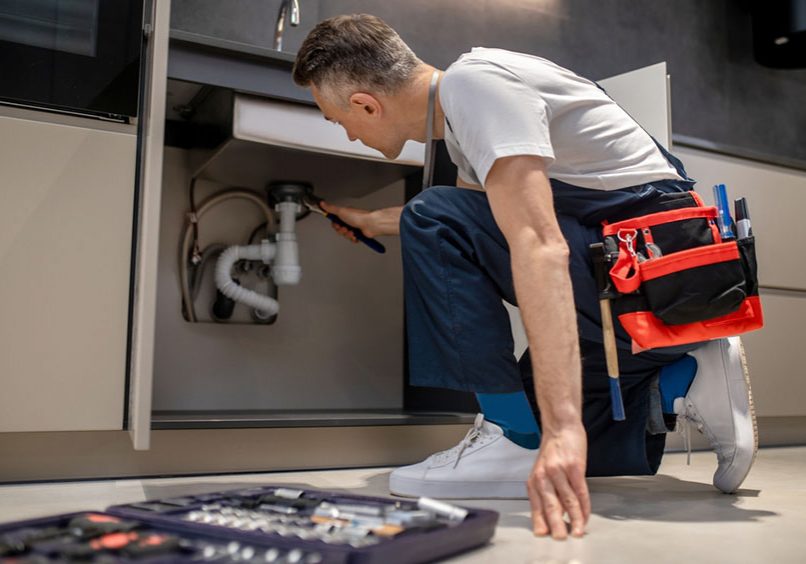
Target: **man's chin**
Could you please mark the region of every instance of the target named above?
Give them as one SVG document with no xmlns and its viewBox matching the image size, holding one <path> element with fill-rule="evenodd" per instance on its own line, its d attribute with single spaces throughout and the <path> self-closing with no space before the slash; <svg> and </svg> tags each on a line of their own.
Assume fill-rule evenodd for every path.
<svg viewBox="0 0 806 564">
<path fill-rule="evenodd" d="M 402 152 L 402 146 L 397 148 L 388 150 L 380 150 L 384 157 L 390 160 L 396 160 Z"/>
</svg>

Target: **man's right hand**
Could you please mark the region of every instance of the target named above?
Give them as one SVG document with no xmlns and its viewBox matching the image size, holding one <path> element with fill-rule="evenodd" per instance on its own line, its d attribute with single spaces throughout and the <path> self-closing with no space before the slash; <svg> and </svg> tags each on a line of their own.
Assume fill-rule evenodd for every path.
<svg viewBox="0 0 806 564">
<path fill-rule="evenodd" d="M 325 211 L 335 215 L 350 225 L 360 230 L 367 237 L 372 238 L 382 235 L 399 235 L 399 224 L 402 207 L 385 208 L 372 211 L 356 208 L 340 206 L 321 201 L 319 206 Z M 332 223 L 333 229 L 346 238 L 356 243 L 357 239 L 349 229 Z"/>
<path fill-rule="evenodd" d="M 572 536 L 582 537 L 591 512 L 590 496 L 585 477 L 587 450 L 587 437 L 583 426 L 580 421 L 577 425 L 569 425 L 555 432 L 545 429 L 536 462 L 527 483 L 527 489 L 531 505 L 533 530 L 534 534 L 540 536 L 549 534 L 556 539 L 566 539 L 568 531 L 563 516 L 567 512 L 570 522 Z"/>
<path fill-rule="evenodd" d="M 345 222 L 361 230 L 365 236 L 372 238 L 378 234 L 373 231 L 371 224 L 371 211 L 355 208 L 339 206 L 320 201 L 320 207 L 327 212 L 336 215 Z M 358 241 L 354 234 L 348 229 L 335 223 L 331 223 L 333 229 L 346 238 L 355 243 Z"/>
</svg>

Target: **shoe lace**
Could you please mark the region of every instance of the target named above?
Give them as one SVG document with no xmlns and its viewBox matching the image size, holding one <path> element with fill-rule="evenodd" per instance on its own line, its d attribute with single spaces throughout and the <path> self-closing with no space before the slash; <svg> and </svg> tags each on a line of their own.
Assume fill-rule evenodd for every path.
<svg viewBox="0 0 806 564">
<path fill-rule="evenodd" d="M 704 426 L 702 422 L 691 408 L 691 405 L 686 401 L 683 408 L 677 417 L 675 431 L 682 435 L 683 443 L 687 453 L 687 465 L 690 466 L 691 462 L 691 454 L 692 450 L 691 437 L 691 425 L 694 424 L 700 433 L 704 433 Z"/>
<path fill-rule="evenodd" d="M 455 457 L 453 468 L 456 468 L 462 456 L 466 449 L 473 445 L 481 434 L 484 418 L 482 414 L 477 415 L 473 426 L 466 434 L 460 443 L 450 449 L 438 453 L 434 455 L 434 462 L 439 463 L 443 463 L 451 458 Z"/>
</svg>

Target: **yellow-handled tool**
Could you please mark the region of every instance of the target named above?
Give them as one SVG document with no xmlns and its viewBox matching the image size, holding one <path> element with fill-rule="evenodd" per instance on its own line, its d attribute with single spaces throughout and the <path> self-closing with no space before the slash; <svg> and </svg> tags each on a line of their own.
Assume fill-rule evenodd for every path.
<svg viewBox="0 0 806 564">
<path fill-rule="evenodd" d="M 604 347 L 610 386 L 613 417 L 616 421 L 626 420 L 620 384 L 618 360 L 615 333 L 612 316 L 610 299 L 616 295 L 610 283 L 606 267 L 607 266 L 603 243 L 596 243 L 589 246 L 590 254 L 593 262 L 597 285 L 602 322 Z"/>
</svg>

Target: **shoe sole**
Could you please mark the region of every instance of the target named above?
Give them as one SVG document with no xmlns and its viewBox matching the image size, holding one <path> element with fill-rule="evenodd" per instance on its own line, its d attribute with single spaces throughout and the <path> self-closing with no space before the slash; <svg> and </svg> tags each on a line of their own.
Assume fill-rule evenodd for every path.
<svg viewBox="0 0 806 564">
<path fill-rule="evenodd" d="M 733 493 L 739 488 L 746 478 L 756 459 L 758 450 L 758 428 L 753 396 L 748 365 L 747 364 L 745 350 L 741 341 L 737 336 L 739 359 L 742 371 L 744 388 L 736 395 L 746 398 L 748 405 L 748 413 L 752 424 L 753 446 L 749 461 L 742 457 L 742 452 L 739 448 L 734 452 L 734 457 L 726 467 L 726 469 L 730 469 L 745 466 L 745 472 L 730 482 L 735 482 L 735 486 L 722 484 L 722 488 L 718 484 L 719 480 L 716 473 L 714 477 L 714 484 L 717 488 L 726 493 Z M 721 473 L 723 475 L 730 475 L 729 470 Z"/>
<path fill-rule="evenodd" d="M 746 390 L 746 394 L 748 402 L 749 414 L 752 422 L 753 438 L 753 450 L 751 459 L 746 472 L 741 478 L 738 488 L 744 480 L 748 474 L 757 457 L 759 442 L 757 416 L 756 416 L 749 371 L 747 363 L 745 350 L 742 342 L 739 338 L 738 342 L 739 346 L 739 354 Z"/>
<path fill-rule="evenodd" d="M 747 393 L 751 418 L 753 426 L 754 443 L 753 460 L 756 458 L 759 446 L 759 439 L 758 426 L 754 403 L 754 400 L 750 378 L 749 369 L 747 364 L 745 351 L 743 343 L 740 340 L 739 344 L 739 348 L 744 377 L 747 389 Z"/>
<path fill-rule="evenodd" d="M 442 482 L 408 478 L 391 475 L 389 483 L 390 491 L 393 495 L 405 497 L 429 497 L 447 499 L 528 499 L 525 481 L 510 482 Z"/>
</svg>

